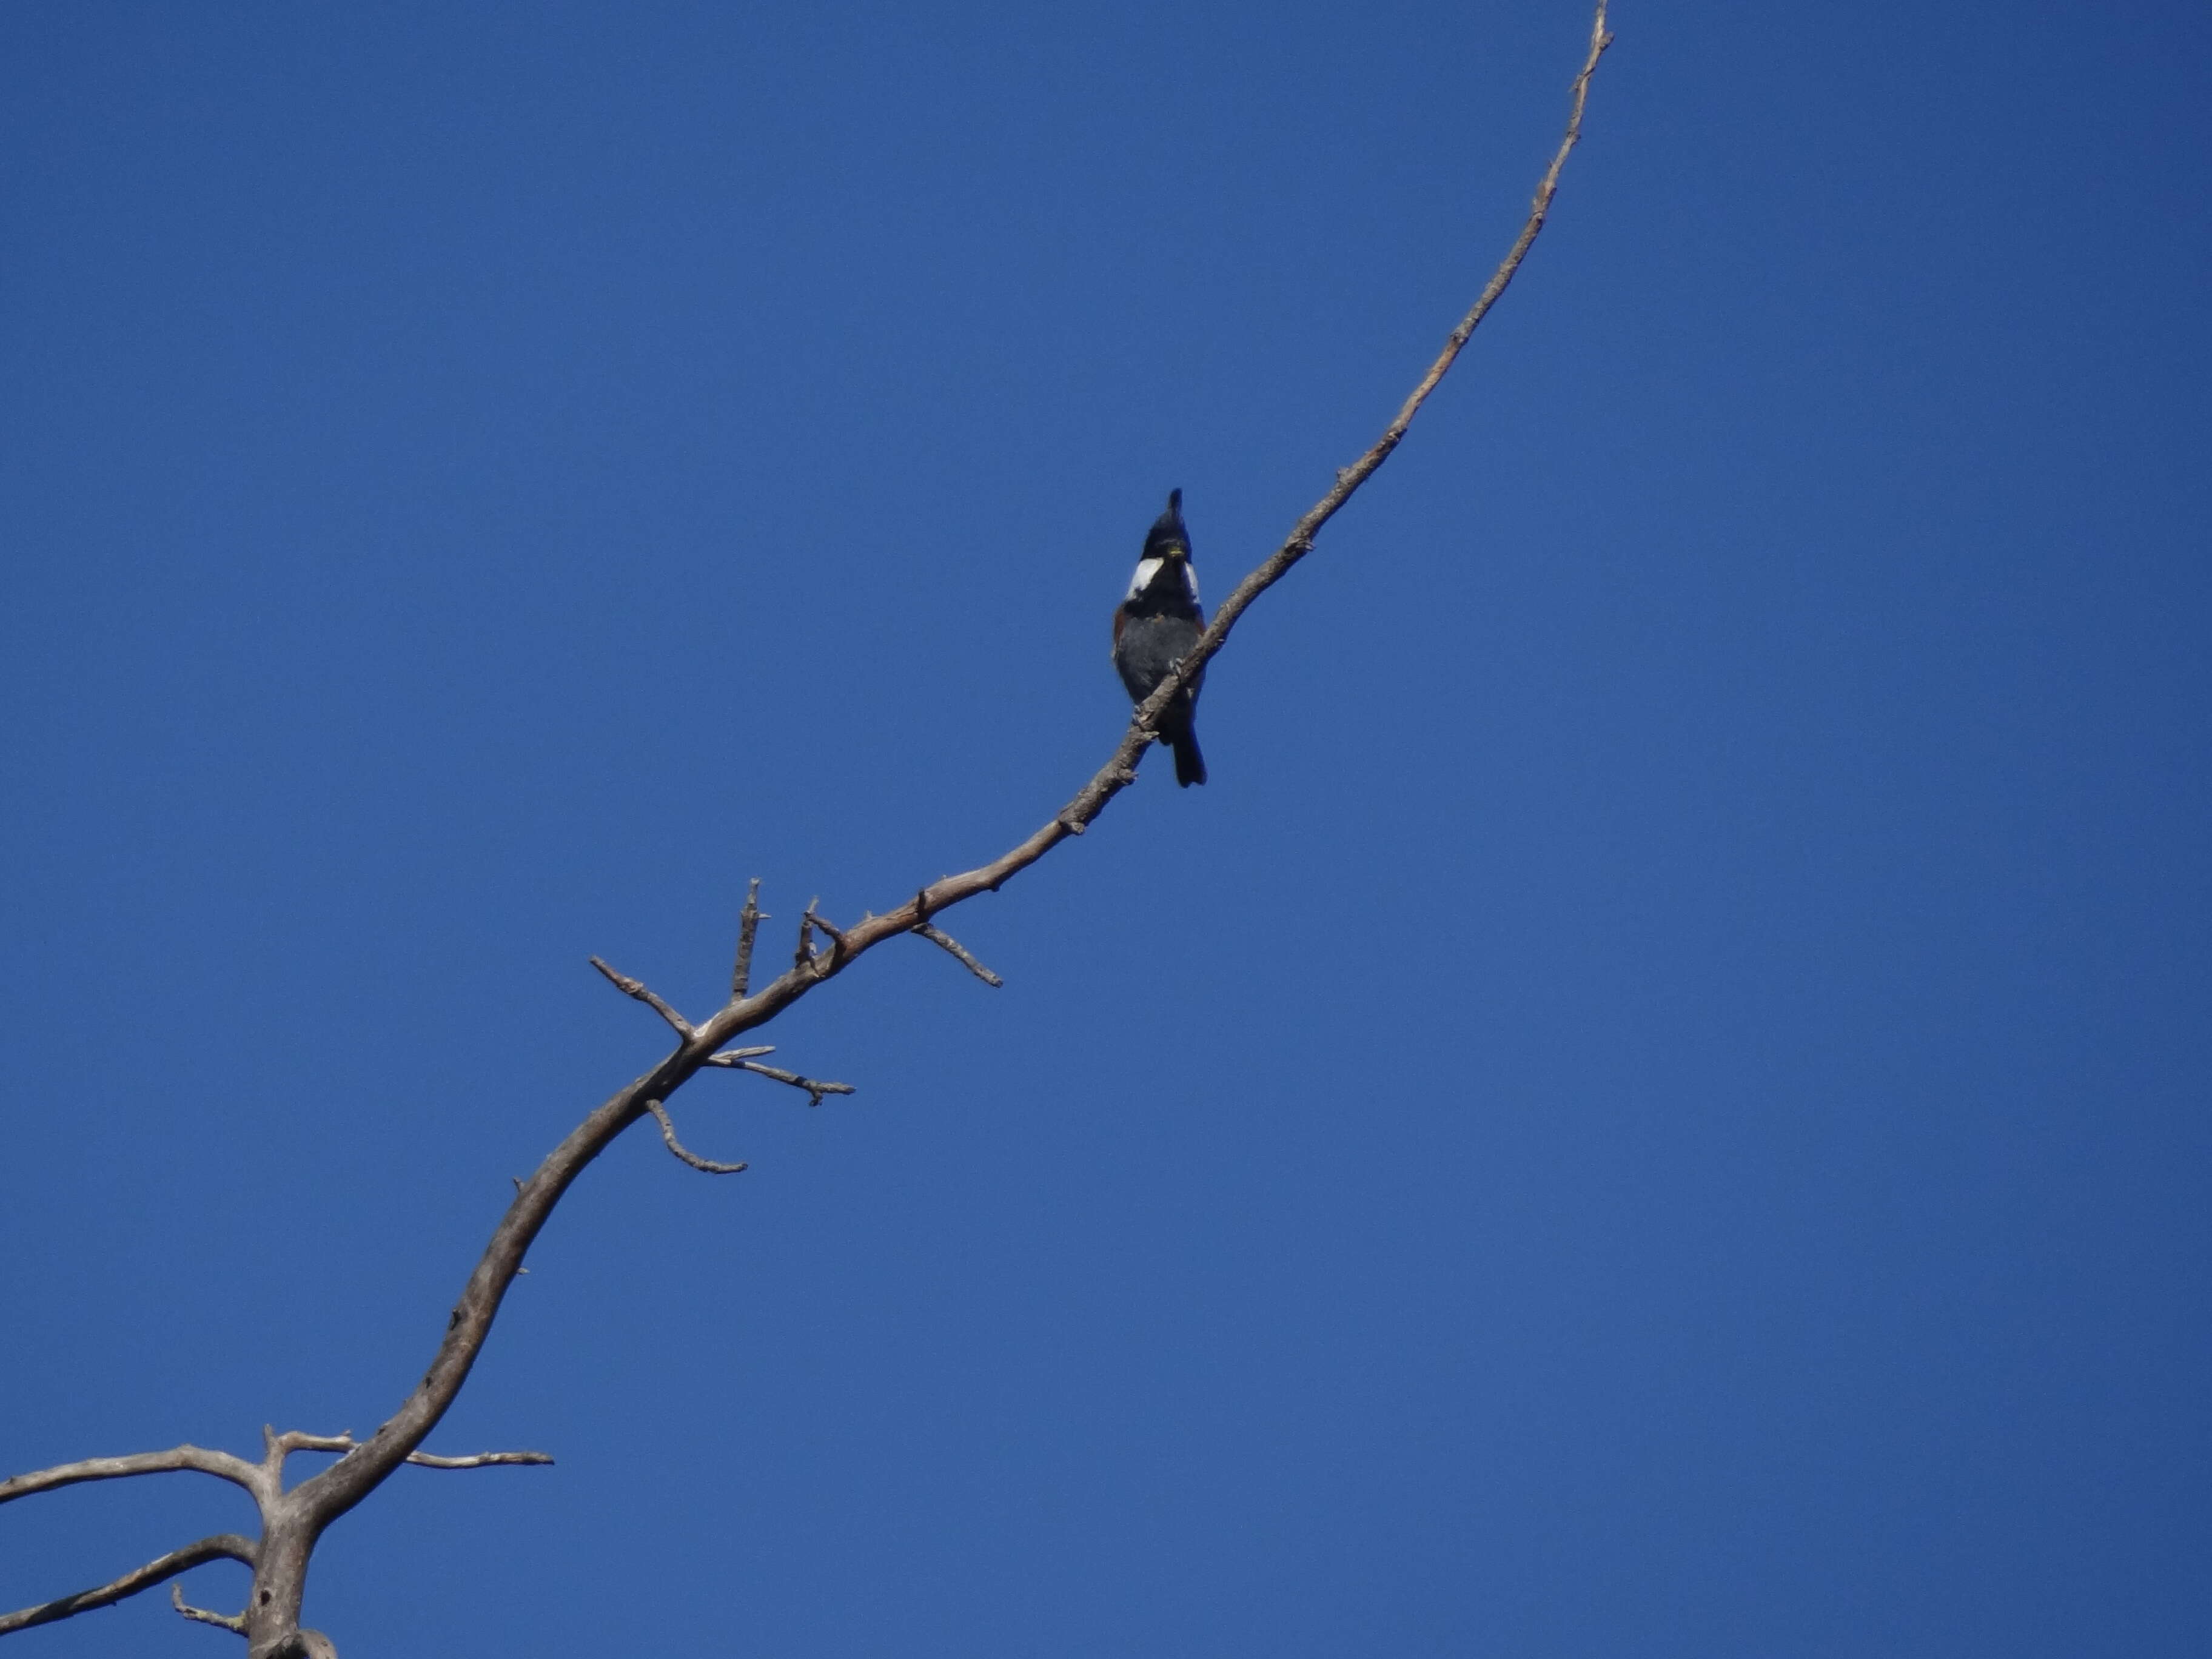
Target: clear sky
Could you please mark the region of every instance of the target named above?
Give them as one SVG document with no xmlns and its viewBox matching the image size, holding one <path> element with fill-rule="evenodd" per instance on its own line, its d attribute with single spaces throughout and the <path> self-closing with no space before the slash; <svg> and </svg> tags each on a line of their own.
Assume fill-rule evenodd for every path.
<svg viewBox="0 0 2212 1659">
<path fill-rule="evenodd" d="M 1177 792 L 1158 759 L 1091 833 L 949 925 L 1009 982 L 990 992 L 921 941 L 884 948 L 765 1035 L 788 1064 L 860 1087 L 817 1110 L 766 1081 L 708 1075 L 678 1100 L 686 1140 L 751 1170 L 711 1182 L 635 1131 L 569 1194 L 432 1450 L 542 1447 L 555 1468 L 400 1476 L 324 1541 L 307 1613 L 348 1654 L 959 1656 L 2196 1656 L 2212 1650 L 2212 699 L 2210 21 L 2188 5 L 1626 4 L 1550 231 L 1407 444 L 1213 665 L 1200 718 L 1212 782 Z M 724 984 L 744 878 L 763 877 L 775 952 L 809 896 L 843 920 L 998 853 L 1043 821 L 1109 753 L 1126 718 L 1107 622 L 1165 490 L 1181 485 L 1207 599 L 1223 595 L 1377 432 L 1508 243 L 1559 130 L 1589 21 L 1581 4 L 147 6 L 19 1 L 0 11 L 0 1466 L 377 1424 L 416 1381 L 510 1182 L 665 1046 L 659 1024 L 587 969 L 595 951 L 698 1013 Z M 49 1599 L 250 1517 L 228 1487 L 181 1475 L 77 1489 L 0 1510 L 0 1608 Z M 217 1652 L 155 1595 L 10 1643 L 10 1656 Z M 246 1575 L 220 1564 L 186 1581 L 195 1601 L 234 1608 Z"/>
</svg>

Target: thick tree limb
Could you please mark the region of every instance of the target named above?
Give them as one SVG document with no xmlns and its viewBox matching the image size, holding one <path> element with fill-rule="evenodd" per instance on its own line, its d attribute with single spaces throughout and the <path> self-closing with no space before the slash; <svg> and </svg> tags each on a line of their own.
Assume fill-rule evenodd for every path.
<svg viewBox="0 0 2212 1659">
<path fill-rule="evenodd" d="M 257 1558 L 253 1542 L 234 1534 L 222 1534 L 202 1539 L 106 1584 L 40 1605 L 0 1616 L 0 1635 L 57 1621 L 122 1601 L 189 1570 L 215 1560 L 230 1558 L 252 1567 Z"/>
</svg>

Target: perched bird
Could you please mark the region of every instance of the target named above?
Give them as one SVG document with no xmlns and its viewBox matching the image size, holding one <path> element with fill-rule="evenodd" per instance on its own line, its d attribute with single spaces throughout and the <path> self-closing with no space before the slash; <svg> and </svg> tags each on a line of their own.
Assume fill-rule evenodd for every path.
<svg viewBox="0 0 2212 1659">
<path fill-rule="evenodd" d="M 1205 626 L 1188 535 L 1181 514 L 1182 490 L 1171 490 L 1166 510 L 1152 526 L 1128 591 L 1115 614 L 1113 661 L 1133 702 L 1142 703 L 1197 643 Z M 1202 671 L 1163 711 L 1158 735 L 1173 749 L 1177 783 L 1183 787 L 1206 782 L 1206 771 L 1194 733 L 1194 707 L 1204 677 Z"/>
</svg>

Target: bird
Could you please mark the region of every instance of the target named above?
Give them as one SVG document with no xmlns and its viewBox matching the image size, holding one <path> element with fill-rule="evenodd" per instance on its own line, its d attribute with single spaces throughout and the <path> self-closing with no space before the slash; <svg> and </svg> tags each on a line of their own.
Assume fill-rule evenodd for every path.
<svg viewBox="0 0 2212 1659">
<path fill-rule="evenodd" d="M 1112 661 L 1133 701 L 1141 705 L 1195 646 L 1206 625 L 1182 510 L 1182 490 L 1170 490 L 1166 509 L 1151 527 L 1127 593 L 1114 614 Z M 1157 736 L 1172 748 L 1178 786 L 1206 783 L 1207 773 L 1194 733 L 1194 706 L 1204 678 L 1202 669 L 1162 713 Z"/>
</svg>

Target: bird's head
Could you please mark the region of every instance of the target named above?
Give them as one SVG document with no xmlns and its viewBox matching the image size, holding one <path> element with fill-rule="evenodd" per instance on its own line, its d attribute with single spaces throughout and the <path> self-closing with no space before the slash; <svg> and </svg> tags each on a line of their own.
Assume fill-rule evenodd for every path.
<svg viewBox="0 0 2212 1659">
<path fill-rule="evenodd" d="M 1179 488 L 1170 491 L 1166 509 L 1153 524 L 1148 532 L 1142 557 L 1146 560 L 1180 558 L 1188 560 L 1190 556 L 1189 542 L 1181 512 L 1182 492 Z"/>
<path fill-rule="evenodd" d="M 1133 602 L 1150 592 L 1156 600 L 1165 595 L 1176 595 L 1170 603 L 1179 609 L 1186 599 L 1194 614 L 1199 605 L 1198 586 L 1187 532 L 1181 514 L 1182 490 L 1171 490 L 1166 509 L 1151 527 L 1125 602 Z"/>
</svg>

